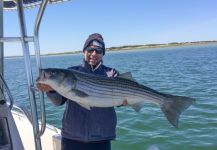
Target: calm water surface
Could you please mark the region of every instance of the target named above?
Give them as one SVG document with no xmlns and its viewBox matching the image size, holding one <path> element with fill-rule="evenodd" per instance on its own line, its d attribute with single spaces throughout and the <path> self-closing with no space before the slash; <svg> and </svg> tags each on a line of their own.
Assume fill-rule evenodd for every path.
<svg viewBox="0 0 217 150">
<path fill-rule="evenodd" d="M 179 125 L 179 130 L 170 125 L 158 107 L 147 103 L 139 113 L 135 112 L 129 107 L 115 108 L 118 116 L 117 139 L 112 144 L 113 150 L 145 150 L 151 146 L 157 147 L 161 150 L 217 150 L 217 61 L 217 45 L 204 45 L 202 46 L 197 46 L 179 47 L 129 51 L 115 52 L 107 53 L 104 60 L 104 64 L 116 68 L 119 72 L 123 73 L 128 71 L 132 72 L 134 78 L 139 82 L 147 86 L 162 92 L 178 95 L 183 95 L 195 98 L 198 101 L 181 115 Z M 26 78 L 23 59 L 19 58 L 11 58 L 5 60 L 5 77 L 11 91 L 15 100 L 15 104 L 18 105 L 29 107 L 28 97 L 26 87 Z M 82 55 L 76 55 L 56 56 L 42 57 L 42 63 L 43 67 L 57 67 L 66 68 L 70 66 L 80 64 L 82 59 Z M 61 122 L 64 106 L 56 107 L 52 105 L 46 97 L 46 102 L 47 122 L 61 128 Z M 35 61 L 32 61 L 32 62 L 35 67 Z M 36 74 L 35 69 L 32 73 Z"/>
</svg>

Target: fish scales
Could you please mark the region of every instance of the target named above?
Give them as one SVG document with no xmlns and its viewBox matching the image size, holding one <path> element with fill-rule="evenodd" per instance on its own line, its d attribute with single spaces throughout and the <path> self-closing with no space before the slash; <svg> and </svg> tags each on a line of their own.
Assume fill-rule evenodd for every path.
<svg viewBox="0 0 217 150">
<path fill-rule="evenodd" d="M 112 87 L 114 88 L 112 89 L 119 89 L 120 87 L 120 91 L 123 91 L 127 88 L 125 87 L 130 87 L 130 90 L 129 88 L 125 91 L 129 92 L 132 90 L 131 92 L 134 93 L 138 93 L 143 95 L 146 94 L 151 97 L 153 97 L 153 95 L 157 96 L 154 98 L 159 98 L 157 97 L 163 98 L 158 92 L 157 94 L 149 91 L 143 88 L 145 87 L 136 83 L 135 85 L 133 81 L 130 81 L 126 79 L 124 79 L 117 77 L 120 81 L 113 77 L 110 78 L 109 82 L 103 78 L 99 79 L 97 78 L 98 76 L 92 79 L 90 79 L 90 77 L 86 75 L 86 76 L 83 77 L 85 78 L 79 77 L 79 80 L 83 81 L 88 83 L 86 84 L 93 85 L 94 88 L 96 86 L 102 88 L 106 87 L 108 89 Z M 118 82 L 118 83 L 115 82 L 119 81 Z M 117 84 L 114 84 L 115 83 Z M 139 93 L 140 92 L 142 93 Z"/>
</svg>

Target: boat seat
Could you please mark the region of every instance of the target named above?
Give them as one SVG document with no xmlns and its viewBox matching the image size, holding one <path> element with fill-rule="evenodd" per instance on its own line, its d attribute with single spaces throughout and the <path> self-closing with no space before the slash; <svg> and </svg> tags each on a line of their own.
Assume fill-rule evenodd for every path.
<svg viewBox="0 0 217 150">
<path fill-rule="evenodd" d="M 16 148 L 16 150 L 24 150 L 22 142 L 18 131 L 16 125 L 12 116 L 11 111 L 9 107 L 5 101 L 3 100 L 1 100 L 0 103 L 0 140 L 0 150 L 12 150 Z"/>
<path fill-rule="evenodd" d="M 1 138 L 0 143 L 0 150 L 4 149 L 8 149 L 8 150 L 12 149 L 12 145 L 10 135 L 8 124 L 7 118 L 5 114 L 5 112 L 2 105 L 6 104 L 5 103 L 5 101 L 1 100 L 0 107 L 0 140 Z"/>
</svg>

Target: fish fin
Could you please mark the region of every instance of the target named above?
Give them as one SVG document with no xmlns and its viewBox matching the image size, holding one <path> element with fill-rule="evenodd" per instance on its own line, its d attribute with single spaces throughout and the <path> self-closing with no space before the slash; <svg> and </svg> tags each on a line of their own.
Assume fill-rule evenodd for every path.
<svg viewBox="0 0 217 150">
<path fill-rule="evenodd" d="M 131 72 L 127 72 L 120 74 L 118 77 L 130 80 L 135 81 L 135 79 L 133 77 Z"/>
<path fill-rule="evenodd" d="M 161 109 L 164 113 L 169 122 L 176 128 L 178 128 L 178 122 L 180 114 L 189 107 L 195 102 L 195 99 L 183 96 L 175 96 L 167 94 L 162 94 L 166 97 L 163 104 L 162 103 Z"/>
<path fill-rule="evenodd" d="M 75 95 L 79 97 L 84 98 L 88 96 L 89 96 L 89 95 L 82 91 L 74 89 L 71 90 L 75 93 Z M 89 105 L 86 105 L 82 103 L 78 103 L 78 104 L 88 110 L 92 110 L 91 109 Z"/>
<path fill-rule="evenodd" d="M 79 90 L 73 89 L 72 91 L 74 92 L 76 96 L 84 98 L 85 97 L 90 96 L 88 94 L 84 92 Z"/>
<path fill-rule="evenodd" d="M 143 102 L 139 102 L 139 103 L 132 104 L 131 107 L 137 112 L 139 112 L 144 105 L 144 103 Z"/>
<path fill-rule="evenodd" d="M 88 110 L 91 110 L 91 107 L 88 105 L 86 105 L 82 103 L 78 103 L 78 104 Z"/>
</svg>

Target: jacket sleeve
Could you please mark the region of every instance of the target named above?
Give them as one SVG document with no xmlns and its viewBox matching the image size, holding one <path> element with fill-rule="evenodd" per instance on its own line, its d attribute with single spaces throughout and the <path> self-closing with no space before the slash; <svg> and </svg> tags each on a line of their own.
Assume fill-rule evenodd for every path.
<svg viewBox="0 0 217 150">
<path fill-rule="evenodd" d="M 50 91 L 52 92 L 46 92 L 47 96 L 51 101 L 54 105 L 58 106 L 63 105 L 66 101 L 67 99 L 59 94 L 55 91 Z"/>
</svg>

